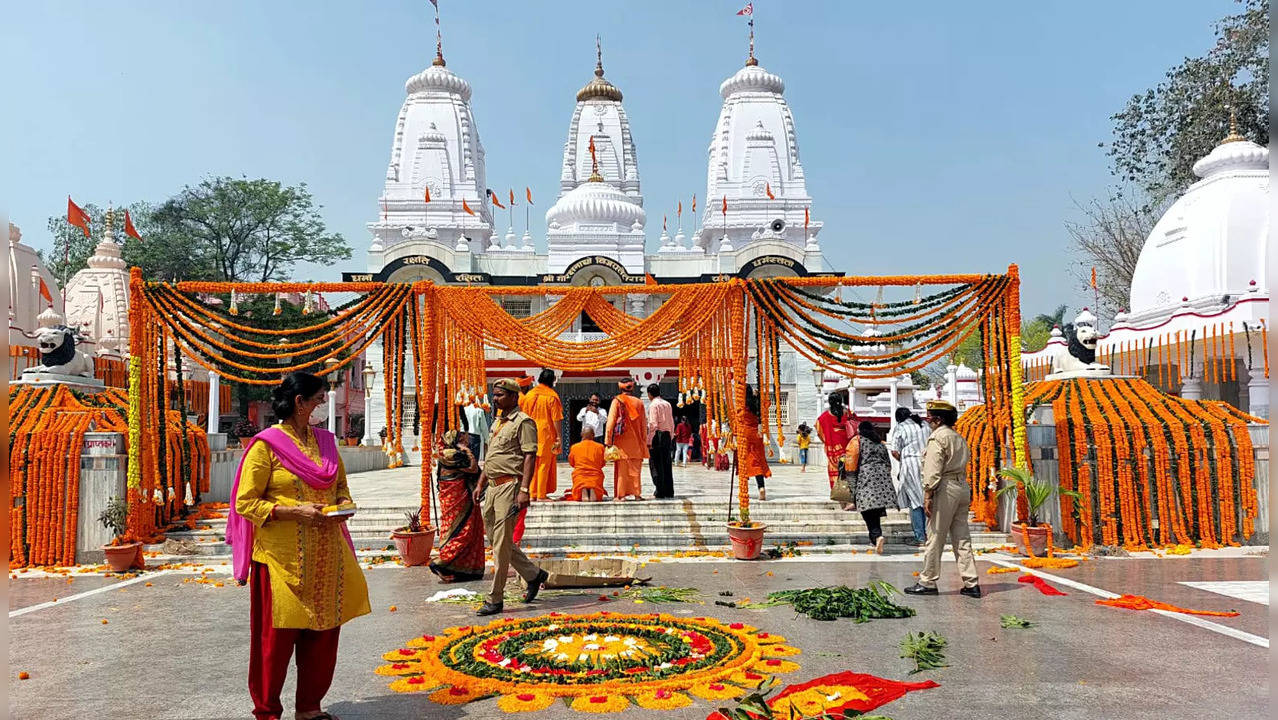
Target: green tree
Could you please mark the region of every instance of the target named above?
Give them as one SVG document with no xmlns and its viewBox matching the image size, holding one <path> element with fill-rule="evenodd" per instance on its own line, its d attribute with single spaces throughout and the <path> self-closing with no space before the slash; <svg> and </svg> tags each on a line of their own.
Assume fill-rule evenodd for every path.
<svg viewBox="0 0 1278 720">
<path fill-rule="evenodd" d="M 1230 130 L 1231 111 L 1239 133 L 1261 145 L 1267 145 L 1269 136 L 1269 8 L 1267 0 L 1240 0 L 1244 11 L 1224 18 L 1214 25 L 1215 45 L 1200 57 L 1189 57 L 1168 71 L 1162 83 L 1130 98 L 1124 109 L 1114 115 L 1114 137 L 1107 150 L 1115 176 L 1142 189 L 1154 206 L 1180 193 L 1197 179 L 1192 173 L 1192 164 L 1210 152 Z"/>
<path fill-rule="evenodd" d="M 113 237 L 121 246 L 122 257 L 129 266 L 139 266 L 147 278 L 169 280 L 208 280 L 219 279 L 210 264 L 206 262 L 199 246 L 192 238 L 172 231 L 156 220 L 154 206 L 143 201 L 113 209 Z M 76 272 L 86 267 L 88 258 L 93 254 L 97 245 L 105 236 L 107 210 L 90 202 L 82 207 L 90 218 L 90 236 L 86 238 L 80 228 L 68 224 L 65 214 L 48 218 L 47 227 L 54 240 L 51 257 L 41 257 L 62 285 Z M 142 240 L 125 235 L 125 213 L 126 209 Z"/>
<path fill-rule="evenodd" d="M 304 261 L 325 264 L 351 258 L 351 251 L 340 234 L 329 232 L 319 214 L 319 210 L 305 184 L 286 186 L 270 179 L 209 178 L 195 186 L 188 186 L 156 209 L 154 219 L 170 233 L 190 238 L 195 242 L 220 279 L 244 282 L 263 282 L 289 279 L 295 262 Z"/>
</svg>

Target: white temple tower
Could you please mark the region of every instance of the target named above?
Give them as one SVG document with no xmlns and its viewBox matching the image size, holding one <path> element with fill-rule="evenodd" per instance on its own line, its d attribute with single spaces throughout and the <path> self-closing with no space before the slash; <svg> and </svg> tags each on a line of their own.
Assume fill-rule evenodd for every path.
<svg viewBox="0 0 1278 720">
<path fill-rule="evenodd" d="M 622 92 L 604 78 L 600 48 L 597 40 L 597 62 L 593 79 L 579 91 L 563 155 L 560 198 L 546 213 L 548 250 L 547 267 L 548 272 L 560 272 L 579 258 L 593 255 L 606 256 L 622 264 L 629 273 L 642 274 L 645 269 L 645 212 L 642 205 L 636 154 L 628 120 L 621 102 Z"/>
<path fill-rule="evenodd" d="M 379 201 L 379 220 L 368 225 L 373 236 L 368 259 L 369 271 L 378 272 L 397 259 L 410 256 L 429 255 L 456 269 L 469 269 L 471 253 L 484 252 L 494 240 L 491 208 L 486 194 L 485 155 L 470 107 L 471 85 L 447 68 L 440 47 L 430 67 L 406 80 L 407 96 L 398 114 L 383 193 Z M 426 268 L 411 267 L 393 277 L 397 282 L 437 277 L 421 276 Z"/>
<path fill-rule="evenodd" d="M 21 241 L 22 234 L 18 226 L 10 223 L 8 227 L 8 245 L 9 345 L 35 347 L 37 343 L 26 334 L 33 333 L 38 328 L 38 318 L 41 312 L 51 306 L 59 314 L 65 310 L 58 284 L 35 250 Z M 40 286 L 42 280 L 52 300 L 45 300 L 41 295 Z"/>
<path fill-rule="evenodd" d="M 116 242 L 114 232 L 114 211 L 107 210 L 104 235 L 87 263 L 88 267 L 77 272 L 68 282 L 66 290 L 66 324 L 76 329 L 86 338 L 92 338 L 98 349 L 102 349 L 103 340 L 107 340 L 106 346 L 128 350 L 130 330 L 128 320 L 129 292 L 129 273 L 125 262 L 121 256 L 121 244 Z"/>
<path fill-rule="evenodd" d="M 807 268 L 818 269 L 822 265 L 817 237 L 823 224 L 811 217 L 805 234 L 805 211 L 810 212 L 812 202 L 800 159 L 793 116 L 784 96 L 784 80 L 761 67 L 754 56 L 752 39 L 751 51 L 744 67 L 721 84 L 722 107 L 708 150 L 707 189 L 694 245 L 710 253 L 740 251 L 747 245 L 761 240 L 774 245 L 787 244 L 796 249 Z M 720 248 L 725 235 L 730 244 Z M 726 217 L 722 210 L 725 197 L 727 201 Z"/>
</svg>

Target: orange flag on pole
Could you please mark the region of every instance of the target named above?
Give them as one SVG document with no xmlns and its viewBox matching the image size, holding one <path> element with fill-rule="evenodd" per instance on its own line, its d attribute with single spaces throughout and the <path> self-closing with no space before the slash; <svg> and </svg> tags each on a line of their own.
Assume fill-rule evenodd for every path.
<svg viewBox="0 0 1278 720">
<path fill-rule="evenodd" d="M 804 224 L 805 230 L 808 228 L 810 219 L 809 213 L 809 209 L 805 207 L 804 211 L 805 215 L 805 219 Z"/>
<path fill-rule="evenodd" d="M 39 279 L 39 292 L 41 297 L 51 304 L 53 301 L 51 293 L 42 276 Z"/>
<path fill-rule="evenodd" d="M 677 216 L 681 218 L 682 210 L 682 202 L 678 200 L 677 207 Z"/>
<path fill-rule="evenodd" d="M 723 196 L 721 213 L 726 216 L 727 208 L 728 210 L 728 205 L 726 195 Z"/>
<path fill-rule="evenodd" d="M 429 186 L 428 185 L 424 187 L 424 202 L 429 203 L 431 202 L 431 198 Z"/>
<path fill-rule="evenodd" d="M 696 194 L 694 193 L 692 197 L 691 211 L 695 214 L 696 210 Z"/>
<path fill-rule="evenodd" d="M 90 236 L 90 219 L 87 213 L 72 201 L 71 197 L 68 194 L 68 203 L 67 220 L 69 224 L 80 228 L 86 238 Z"/>
<path fill-rule="evenodd" d="M 775 199 L 775 196 L 770 187 L 770 183 L 765 183 L 765 192 L 767 196 L 770 200 Z"/>
<path fill-rule="evenodd" d="M 504 205 L 501 204 L 499 199 L 495 192 L 488 188 L 487 192 L 490 199 L 494 206 L 501 209 L 506 209 Z"/>
<path fill-rule="evenodd" d="M 513 189 L 509 189 L 509 203 L 512 208 L 516 203 L 515 199 L 515 195 Z"/>
<path fill-rule="evenodd" d="M 1098 289 L 1096 268 L 1093 266 L 1091 270 L 1090 284 L 1091 288 L 1095 290 Z"/>
<path fill-rule="evenodd" d="M 462 203 L 462 207 L 463 211 L 472 216 L 476 216 L 475 215 L 474 211 L 470 208 L 465 199 L 463 199 Z"/>
<path fill-rule="evenodd" d="M 124 231 L 127 236 L 140 240 L 143 239 L 132 222 L 130 212 L 126 208 L 125 213 L 125 224 Z"/>
<path fill-rule="evenodd" d="M 530 187 L 526 187 L 526 197 L 529 204 L 532 205 L 534 204 L 532 199 Z"/>
</svg>

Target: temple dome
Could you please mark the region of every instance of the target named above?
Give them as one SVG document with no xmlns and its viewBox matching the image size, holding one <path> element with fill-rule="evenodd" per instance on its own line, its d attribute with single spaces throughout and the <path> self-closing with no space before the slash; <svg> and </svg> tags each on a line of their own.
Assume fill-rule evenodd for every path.
<svg viewBox="0 0 1278 720">
<path fill-rule="evenodd" d="M 471 98 L 471 87 L 468 82 L 458 76 L 441 64 L 435 64 L 410 77 L 405 84 L 405 90 L 407 94 L 424 93 L 435 91 L 458 95 L 463 102 L 469 102 Z"/>
<path fill-rule="evenodd" d="M 1267 291 L 1269 204 L 1268 149 L 1233 134 L 1192 166 L 1199 178 L 1160 218 L 1143 246 L 1131 283 L 1129 320 L 1141 325 L 1149 314 L 1161 315 L 1187 304 L 1199 308 L 1230 303 L 1224 297 Z"/>
<path fill-rule="evenodd" d="M 547 225 L 557 225 L 562 228 L 580 224 L 594 225 L 601 224 L 615 224 L 620 228 L 628 231 L 635 223 L 645 224 L 646 214 L 643 208 L 636 204 L 625 194 L 608 182 L 594 181 L 583 183 L 559 199 L 546 213 Z"/>
<path fill-rule="evenodd" d="M 747 65 L 722 83 L 720 87 L 720 94 L 725 99 L 736 93 L 753 92 L 762 92 L 780 95 L 784 93 L 785 85 L 781 77 L 770 72 L 757 65 Z"/>
<path fill-rule="evenodd" d="M 622 102 L 622 93 L 604 77 L 601 46 L 597 38 L 594 78 L 576 94 L 576 101 L 562 155 L 560 186 L 560 198 L 564 197 L 580 185 L 585 184 L 596 170 L 634 203 L 642 206 L 643 201 L 635 146 L 628 117 Z M 590 150 L 592 142 L 595 148 L 594 159 Z"/>
</svg>

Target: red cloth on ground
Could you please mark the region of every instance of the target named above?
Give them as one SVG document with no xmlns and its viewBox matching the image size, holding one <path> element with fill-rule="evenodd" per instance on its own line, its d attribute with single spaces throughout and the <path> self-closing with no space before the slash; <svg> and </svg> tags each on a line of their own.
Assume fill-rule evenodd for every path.
<svg viewBox="0 0 1278 720">
<path fill-rule="evenodd" d="M 1043 594 L 1051 596 L 1064 596 L 1068 594 L 1050 585 L 1039 576 L 1026 574 L 1019 577 L 1017 582 L 1031 584 Z"/>
<path fill-rule="evenodd" d="M 253 715 L 258 720 L 279 720 L 284 712 L 280 697 L 290 662 L 296 648 L 298 677 L 295 705 L 298 712 L 313 712 L 321 709 L 321 702 L 331 685 L 336 663 L 340 626 L 324 631 L 278 628 L 273 627 L 271 589 L 268 569 L 264 563 L 253 562 L 251 568 L 251 636 L 249 666 L 249 692 L 254 704 Z"/>
</svg>

